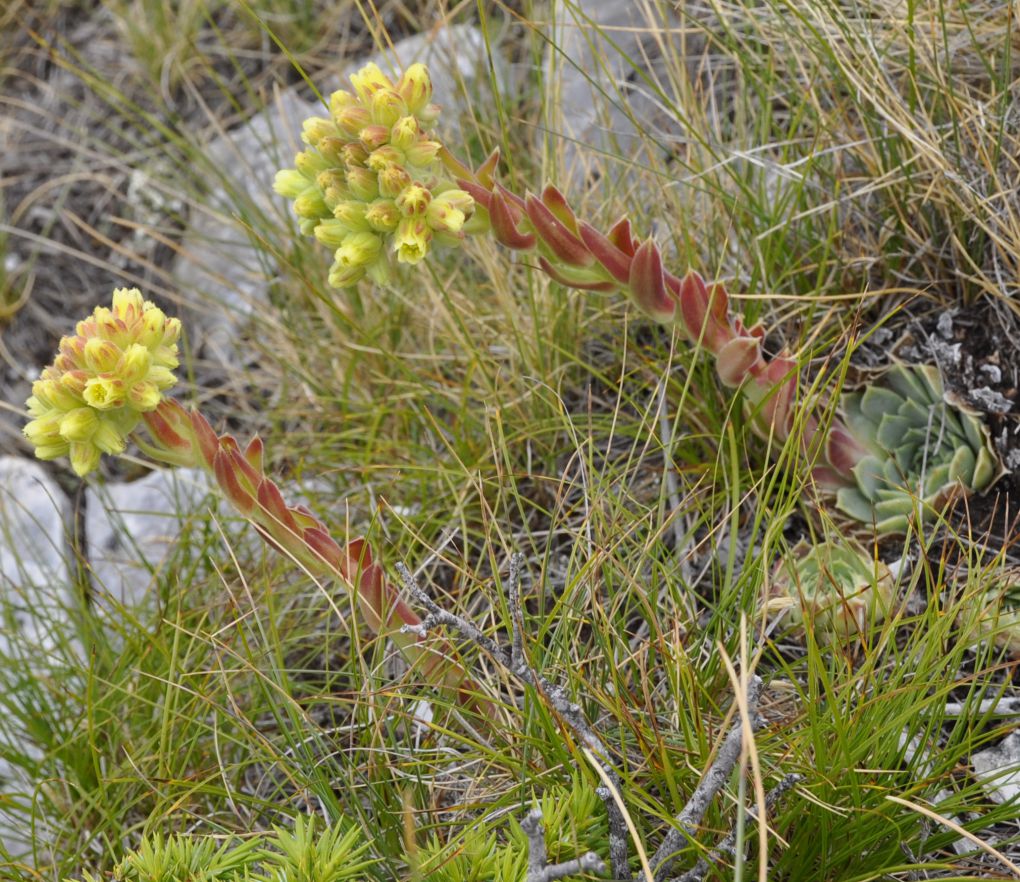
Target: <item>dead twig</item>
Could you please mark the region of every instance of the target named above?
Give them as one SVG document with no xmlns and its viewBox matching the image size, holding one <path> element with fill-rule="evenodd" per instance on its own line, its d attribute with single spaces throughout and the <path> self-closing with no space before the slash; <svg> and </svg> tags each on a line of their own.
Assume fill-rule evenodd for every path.
<svg viewBox="0 0 1020 882">
<path fill-rule="evenodd" d="M 548 864 L 545 840 L 545 835 L 541 809 L 535 806 L 521 822 L 521 827 L 528 840 L 528 865 L 526 882 L 553 882 L 564 877 L 584 873 L 594 873 L 601 874 L 605 872 L 605 864 L 594 852 L 588 852 L 575 859 L 555 864 Z"/>
</svg>

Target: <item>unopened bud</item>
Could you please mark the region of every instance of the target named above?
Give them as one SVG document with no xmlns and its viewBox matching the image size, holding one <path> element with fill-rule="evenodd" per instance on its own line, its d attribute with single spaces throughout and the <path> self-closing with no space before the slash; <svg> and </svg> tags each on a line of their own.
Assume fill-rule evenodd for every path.
<svg viewBox="0 0 1020 882">
<path fill-rule="evenodd" d="M 379 255 L 382 243 L 379 236 L 370 232 L 358 232 L 349 235 L 335 253 L 336 262 L 344 267 L 359 266 L 364 266 L 374 261 Z"/>
<path fill-rule="evenodd" d="M 411 165 L 420 168 L 426 168 L 435 162 L 437 156 L 441 146 L 438 142 L 430 140 L 420 140 L 405 150 L 406 161 Z"/>
<path fill-rule="evenodd" d="M 378 182 L 379 194 L 387 198 L 395 198 L 407 187 L 412 183 L 411 175 L 403 167 L 396 165 L 391 165 L 382 170 L 378 176 Z"/>
<path fill-rule="evenodd" d="M 369 112 L 366 108 L 359 106 L 351 106 L 342 110 L 335 118 L 336 124 L 342 130 L 349 135 L 354 137 L 358 137 L 361 130 L 371 122 L 371 117 Z"/>
<path fill-rule="evenodd" d="M 288 199 L 296 199 L 303 191 L 309 187 L 309 179 L 297 169 L 286 169 L 276 172 L 273 187 L 276 193 Z"/>
<path fill-rule="evenodd" d="M 116 370 L 117 375 L 128 385 L 132 384 L 146 376 L 151 368 L 152 364 L 152 357 L 148 348 L 140 343 L 135 343 L 127 347 L 122 356 Z"/>
<path fill-rule="evenodd" d="M 351 193 L 356 199 L 367 202 L 379 197 L 379 182 L 376 174 L 368 169 L 355 167 L 347 170 L 347 185 Z"/>
<path fill-rule="evenodd" d="M 322 192 L 310 188 L 295 199 L 293 207 L 295 212 L 299 217 L 313 219 L 329 216 L 330 212 L 325 203 Z"/>
<path fill-rule="evenodd" d="M 363 266 L 342 266 L 335 262 L 329 273 L 327 281 L 330 286 L 336 288 L 345 288 L 354 286 L 366 275 L 366 268 Z"/>
<path fill-rule="evenodd" d="M 330 112 L 334 119 L 345 109 L 358 103 L 358 99 L 348 91 L 340 89 L 331 93 L 329 100 L 329 106 Z"/>
<path fill-rule="evenodd" d="M 100 373 L 114 371 L 122 354 L 118 346 L 107 340 L 101 340 L 97 338 L 89 339 L 84 348 L 84 357 L 86 365 L 91 370 Z"/>
<path fill-rule="evenodd" d="M 403 74 L 395 88 L 406 104 L 411 114 L 418 115 L 431 100 L 432 92 L 432 84 L 427 68 L 421 62 L 411 65 Z"/>
<path fill-rule="evenodd" d="M 396 147 L 405 152 L 417 142 L 420 136 L 420 128 L 416 119 L 412 116 L 404 116 L 395 122 L 390 133 L 390 142 Z"/>
<path fill-rule="evenodd" d="M 297 171 L 302 173 L 307 179 L 312 179 L 319 173 L 331 166 L 317 150 L 310 149 L 299 152 L 295 157 L 295 164 Z M 329 136 L 322 138 L 323 141 L 328 140 Z"/>
<path fill-rule="evenodd" d="M 381 89 L 374 94 L 372 98 L 371 111 L 373 122 L 383 125 L 389 128 L 393 126 L 397 120 L 406 115 L 408 111 L 406 104 L 398 93 L 391 89 Z"/>
<path fill-rule="evenodd" d="M 375 230 L 381 232 L 391 232 L 395 230 L 401 218 L 401 213 L 394 201 L 387 199 L 376 199 L 367 209 L 365 215 L 366 222 Z"/>
<path fill-rule="evenodd" d="M 302 140 L 306 143 L 312 146 L 317 146 L 318 142 L 323 138 L 336 134 L 336 129 L 332 122 L 326 119 L 319 117 L 312 117 L 305 120 L 302 127 Z"/>
<path fill-rule="evenodd" d="M 379 172 L 391 165 L 402 165 L 405 159 L 404 153 L 392 145 L 386 144 L 374 150 L 369 156 L 367 160 L 367 166 L 374 171 Z"/>
<path fill-rule="evenodd" d="M 365 146 L 358 142 L 350 142 L 346 144 L 341 152 L 342 164 L 349 166 L 363 166 L 368 158 L 368 151 Z"/>
<path fill-rule="evenodd" d="M 381 124 L 371 124 L 362 128 L 359 134 L 360 142 L 368 152 L 372 152 L 388 143 L 390 138 L 390 128 Z"/>
<path fill-rule="evenodd" d="M 369 63 L 350 76 L 350 80 L 360 100 L 366 105 L 370 104 L 373 95 L 379 90 L 393 88 L 393 83 L 375 63 Z"/>
<path fill-rule="evenodd" d="M 92 437 L 99 425 L 99 419 L 95 411 L 90 407 L 81 407 L 68 412 L 60 419 L 59 432 L 62 438 L 68 442 L 87 441 Z"/>
<path fill-rule="evenodd" d="M 325 219 L 315 226 L 314 235 L 317 241 L 334 251 L 341 246 L 344 240 L 351 232 L 350 228 L 341 221 L 334 219 Z"/>
</svg>

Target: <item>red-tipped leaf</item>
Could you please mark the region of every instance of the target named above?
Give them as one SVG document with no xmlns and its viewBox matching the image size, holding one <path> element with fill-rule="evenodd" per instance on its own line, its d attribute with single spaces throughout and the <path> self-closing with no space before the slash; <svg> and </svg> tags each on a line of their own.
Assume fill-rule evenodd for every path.
<svg viewBox="0 0 1020 882">
<path fill-rule="evenodd" d="M 581 290 L 586 290 L 600 292 L 607 292 L 615 290 L 619 287 L 616 283 L 609 281 L 600 281 L 595 278 L 591 270 L 577 269 L 572 272 L 571 268 L 557 267 L 544 257 L 539 256 L 539 264 L 543 271 L 555 281 L 565 286 Z"/>
<path fill-rule="evenodd" d="M 633 257 L 639 244 L 638 240 L 632 235 L 630 220 L 625 216 L 619 219 L 610 229 L 607 234 L 609 241 L 627 255 Z"/>
<path fill-rule="evenodd" d="M 612 244 L 604 235 L 587 223 L 582 221 L 579 225 L 580 236 L 584 243 L 595 258 L 614 278 L 622 284 L 629 284 L 631 257 Z"/>
<path fill-rule="evenodd" d="M 235 506 L 243 516 L 248 517 L 255 511 L 256 501 L 251 492 L 242 485 L 229 452 L 223 448 L 216 452 L 213 461 L 213 470 L 217 483 L 230 503 Z"/>
<path fill-rule="evenodd" d="M 564 226 L 574 234 L 578 234 L 578 223 L 577 218 L 561 191 L 553 185 L 549 184 L 544 188 L 541 198 L 543 203 Z"/>
<path fill-rule="evenodd" d="M 526 212 L 540 239 L 559 260 L 571 266 L 588 267 L 595 263 L 595 258 L 582 241 L 565 226 L 544 203 L 532 194 L 528 194 L 525 201 Z"/>
<path fill-rule="evenodd" d="M 676 308 L 676 303 L 666 289 L 661 254 L 653 240 L 648 238 L 636 251 L 632 259 L 629 278 L 629 289 L 636 303 L 646 312 L 658 321 L 663 322 L 672 321 Z"/>
<path fill-rule="evenodd" d="M 516 219 L 502 192 L 498 190 L 492 193 L 491 202 L 489 207 L 490 219 L 494 236 L 503 244 L 515 250 L 529 250 L 535 246 L 536 238 L 533 233 L 523 233 L 518 230 Z"/>
<path fill-rule="evenodd" d="M 257 498 L 259 505 L 271 520 L 270 529 L 278 528 L 284 531 L 289 535 L 299 535 L 300 531 L 297 522 L 288 507 L 277 485 L 269 479 L 264 477 L 259 482 L 257 486 Z"/>
<path fill-rule="evenodd" d="M 760 348 L 760 341 L 754 337 L 736 337 L 721 348 L 717 354 L 716 369 L 722 383 L 731 388 L 737 388 L 749 377 L 751 368 L 761 359 Z"/>
<path fill-rule="evenodd" d="M 200 453 L 207 466 L 211 468 L 213 463 L 213 459 L 220 446 L 219 437 L 205 418 L 196 409 L 190 413 L 190 419 L 193 431 L 198 443 Z"/>
</svg>

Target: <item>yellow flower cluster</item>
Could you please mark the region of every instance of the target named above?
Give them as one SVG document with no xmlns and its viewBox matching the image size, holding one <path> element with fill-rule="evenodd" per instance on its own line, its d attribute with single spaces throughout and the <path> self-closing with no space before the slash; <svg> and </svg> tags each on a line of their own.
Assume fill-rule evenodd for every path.
<svg viewBox="0 0 1020 882">
<path fill-rule="evenodd" d="M 438 117 L 438 106 L 431 104 L 432 84 L 424 64 L 413 64 L 395 83 L 372 63 L 349 77 L 355 93 L 339 89 L 330 96 L 330 118 L 314 117 L 305 121 L 301 139 L 310 146 L 295 157 L 295 168 L 277 172 L 274 190 L 293 201 L 303 234 L 313 235 L 335 253 L 328 280 L 333 287 L 350 287 L 366 276 L 380 284 L 390 279 L 393 255 L 398 263 L 415 264 L 424 259 L 433 244 L 457 245 L 464 237 L 463 227 L 474 211 L 472 196 L 438 175 L 440 144 L 429 137 L 428 129 Z"/>
<path fill-rule="evenodd" d="M 62 338 L 57 357 L 34 384 L 27 406 L 32 418 L 23 431 L 40 459 L 55 459 L 69 454 L 74 471 L 82 476 L 96 468 L 102 453 L 118 454 L 124 450 L 128 434 L 136 427 L 143 413 L 154 410 L 162 400 L 164 392 L 176 383 L 177 343 L 182 328 L 178 319 L 170 318 L 143 297 L 138 289 L 115 289 L 111 308 L 97 307 L 91 317 L 77 323 L 75 335 Z"/>
</svg>

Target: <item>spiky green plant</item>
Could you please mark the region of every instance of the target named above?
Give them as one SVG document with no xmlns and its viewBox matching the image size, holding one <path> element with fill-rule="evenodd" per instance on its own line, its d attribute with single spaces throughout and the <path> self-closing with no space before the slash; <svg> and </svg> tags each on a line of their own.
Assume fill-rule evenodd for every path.
<svg viewBox="0 0 1020 882">
<path fill-rule="evenodd" d="M 259 840 L 253 839 L 243 842 L 225 841 L 209 836 L 172 835 L 166 838 L 158 833 L 143 839 L 137 848 L 125 856 L 115 869 L 114 876 L 118 882 L 229 882 L 245 878 L 256 862 Z M 86 871 L 83 878 L 89 882 L 99 882 Z"/>
<path fill-rule="evenodd" d="M 778 563 L 773 578 L 767 607 L 772 611 L 788 610 L 789 622 L 803 629 L 810 628 L 823 643 L 862 634 L 870 624 L 880 622 L 889 613 L 895 594 L 895 585 L 889 567 L 871 556 L 858 544 L 852 541 L 830 540 L 812 544 L 802 540 Z"/>
<path fill-rule="evenodd" d="M 931 365 L 908 365 L 896 363 L 887 371 L 882 382 L 843 396 L 842 405 L 847 425 L 863 451 L 851 469 L 856 485 L 837 490 L 837 507 L 853 519 L 874 525 L 877 534 L 905 534 L 912 518 L 922 521 L 941 511 L 956 494 L 980 491 L 989 486 L 999 473 L 998 458 L 990 442 L 987 430 L 978 415 L 948 402 L 938 368 Z"/>
</svg>

